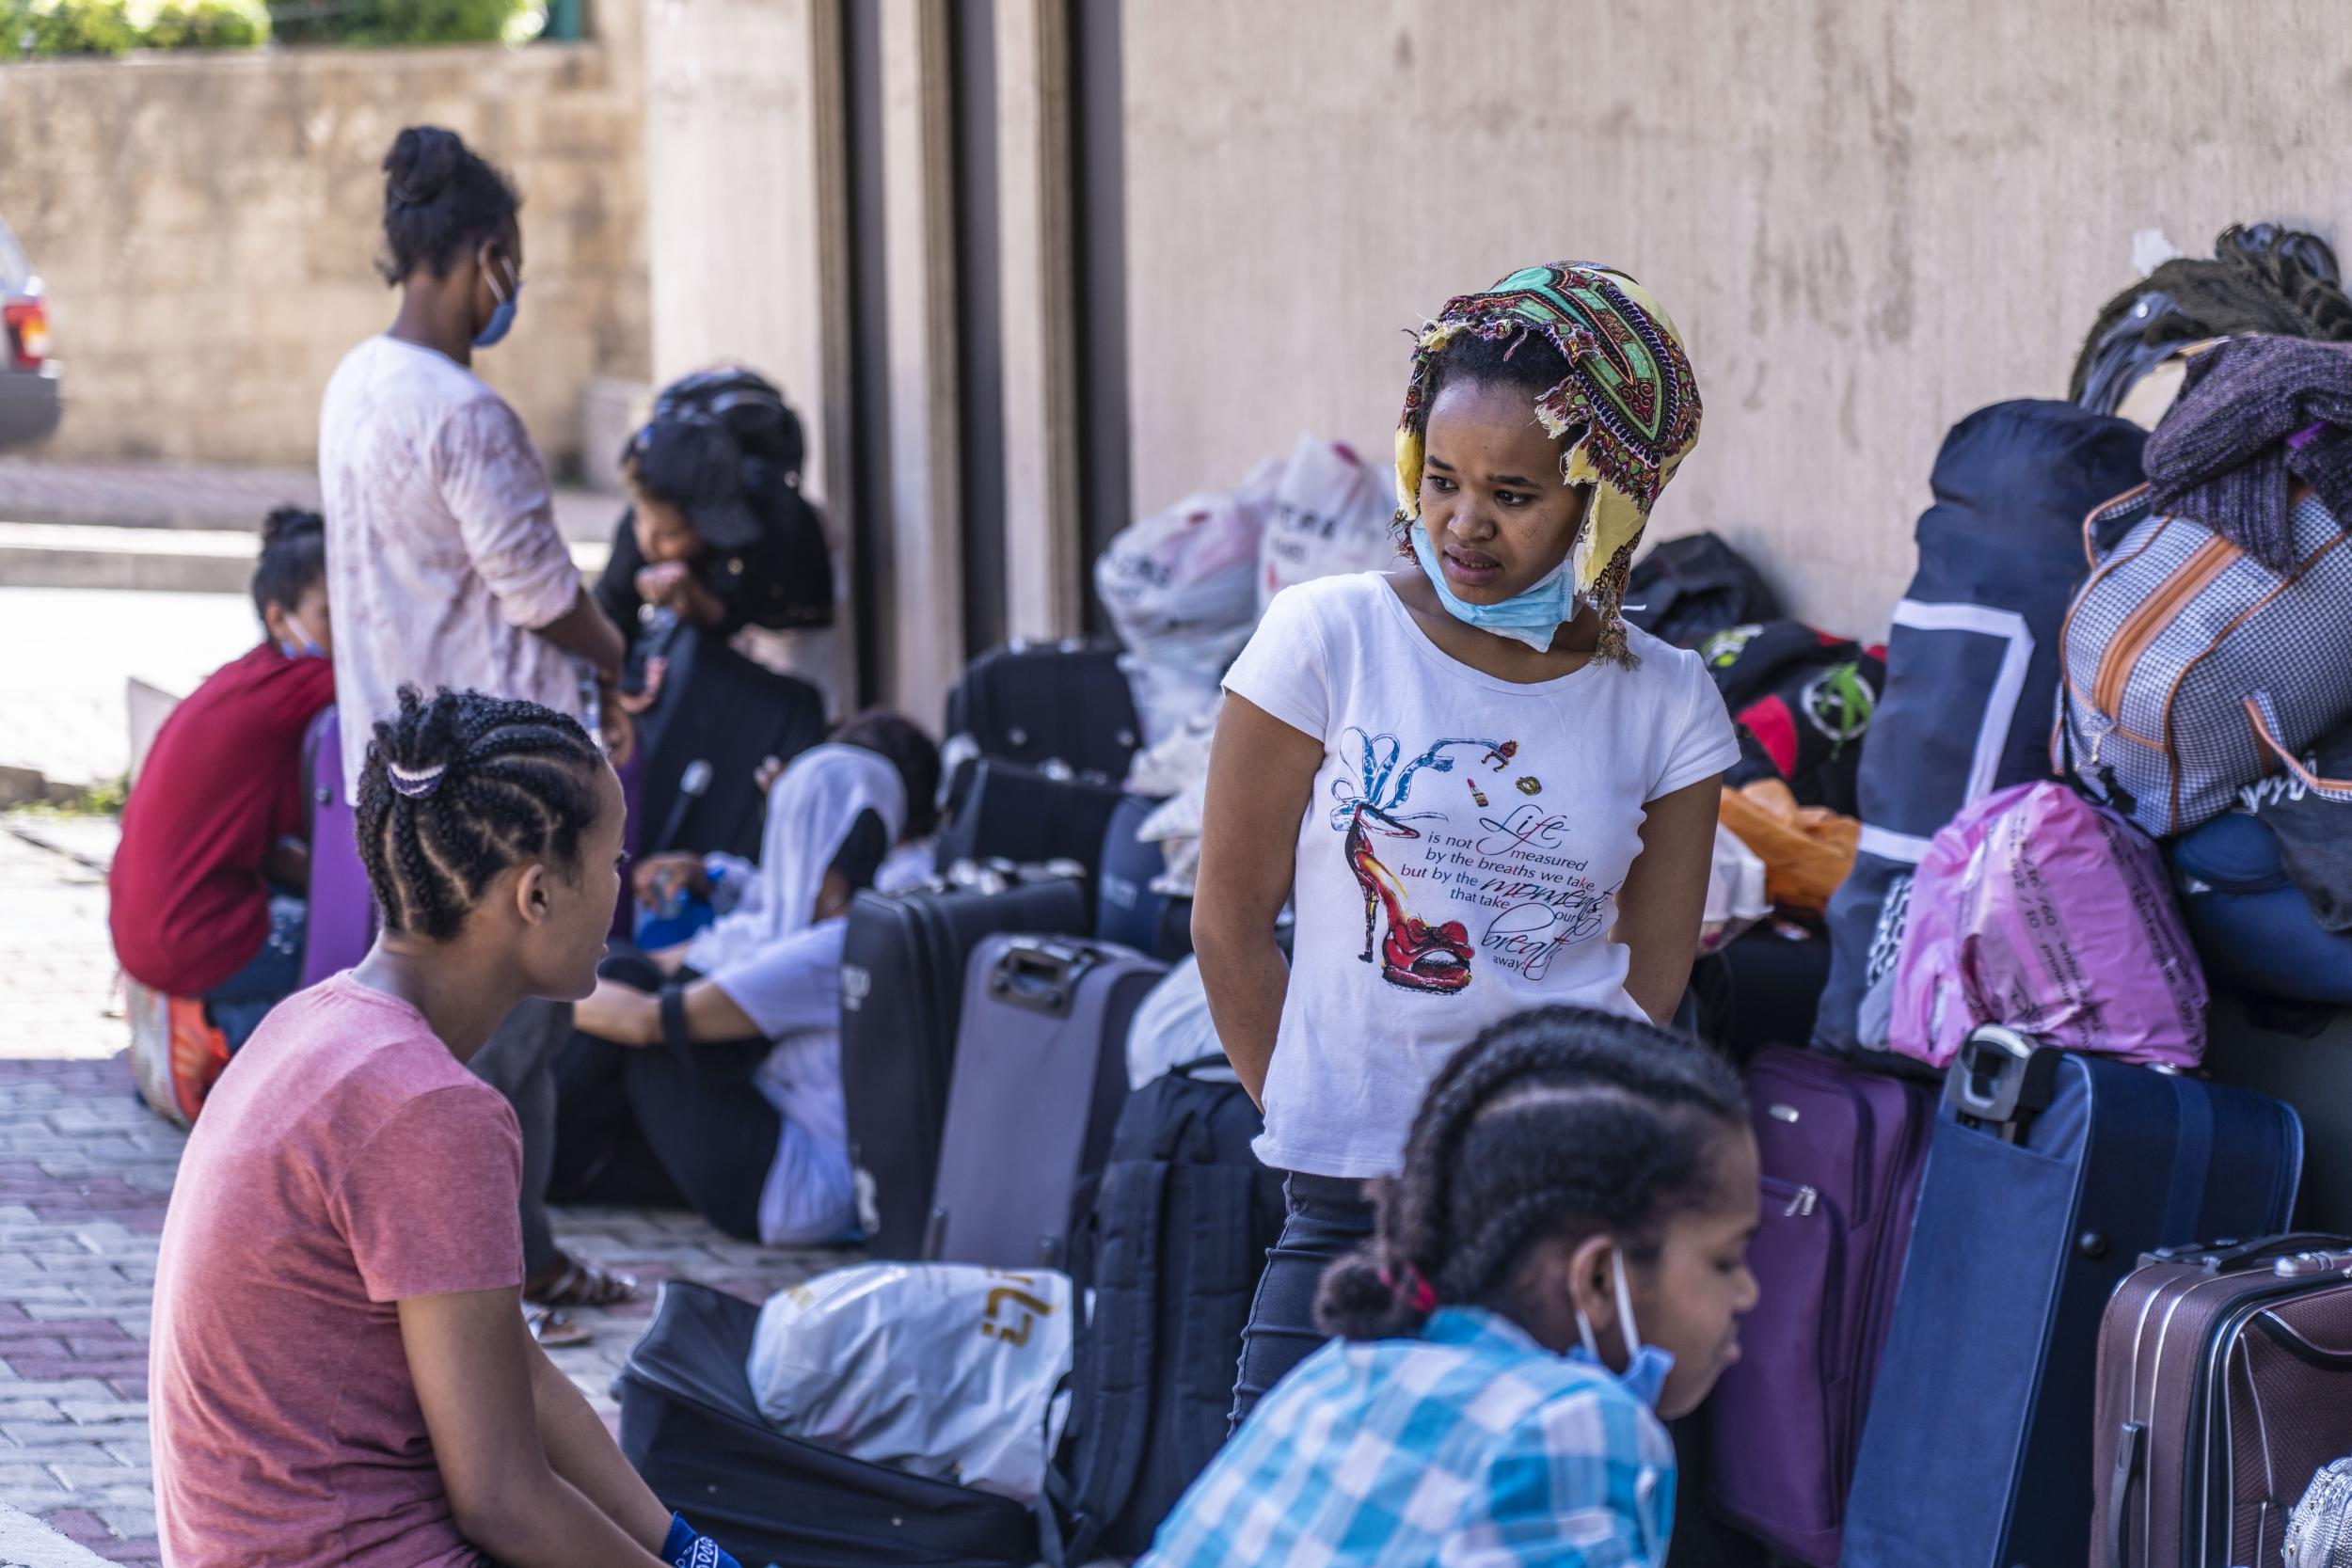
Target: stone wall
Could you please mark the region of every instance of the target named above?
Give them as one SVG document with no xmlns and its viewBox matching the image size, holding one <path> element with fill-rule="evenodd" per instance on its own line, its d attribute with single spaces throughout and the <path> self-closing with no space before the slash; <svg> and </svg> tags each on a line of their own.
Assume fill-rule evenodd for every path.
<svg viewBox="0 0 2352 1568">
<path fill-rule="evenodd" d="M 513 175 L 524 196 L 528 294 L 515 335 L 477 367 L 514 403 L 559 468 L 577 462 L 593 382 L 643 381 L 650 372 L 640 27 L 633 4 L 597 7 L 596 42 L 387 50 L 318 49 L 0 65 L 0 208 L 50 287 L 55 351 L 64 362 L 69 410 L 47 456 L 295 465 L 314 461 L 318 400 L 337 361 L 355 341 L 389 323 L 395 300 L 371 269 L 379 243 L 382 156 L 405 123 L 448 124 Z"/>
<path fill-rule="evenodd" d="M 1181 6 L 1136 1 L 1124 8 L 1130 352 L 1136 505 L 1153 510 L 1203 484 L 1231 483 L 1305 428 L 1386 451 L 1403 388 L 1409 328 L 1443 301 L 1534 260 L 1606 259 L 1650 284 L 1689 338 L 1708 409 L 1703 441 L 1660 509 L 1662 533 L 1713 527 L 1756 554 L 1804 613 L 1843 632 L 1880 632 L 1913 567 L 1912 529 L 1938 442 L 1960 415 L 1998 398 L 2062 394 L 2079 342 L 2103 300 L 2133 279 L 2132 235 L 2153 227 L 2197 255 L 2229 221 L 2284 217 L 2344 240 L 2352 196 L 2341 174 L 2352 125 L 2345 55 L 2306 8 L 2273 0 L 2233 3 L 1807 0 L 1763 6 L 1671 0 L 1627 7 L 1556 0 L 1195 0 Z"/>
</svg>

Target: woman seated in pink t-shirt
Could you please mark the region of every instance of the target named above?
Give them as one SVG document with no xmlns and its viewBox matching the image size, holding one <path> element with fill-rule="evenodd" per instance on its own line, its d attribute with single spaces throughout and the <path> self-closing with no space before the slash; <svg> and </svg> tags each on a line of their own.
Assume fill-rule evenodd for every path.
<svg viewBox="0 0 2352 1568">
<path fill-rule="evenodd" d="M 288 1568 L 559 1568 L 733 1563 L 655 1499 L 580 1394 L 532 1342 L 519 1309 L 521 1144 L 515 1112 L 464 1064 L 525 997 L 576 1000 L 590 992 L 617 895 L 624 809 L 617 779 L 578 721 L 533 704 L 444 691 L 426 704 L 409 688 L 370 746 L 358 800 L 359 845 L 383 917 L 382 934 L 361 965 L 280 1005 L 226 1069 L 186 1148 L 163 1234 L 154 1301 L 151 1393 L 158 1523 L 167 1560 L 184 1568 L 271 1563 Z"/>
</svg>

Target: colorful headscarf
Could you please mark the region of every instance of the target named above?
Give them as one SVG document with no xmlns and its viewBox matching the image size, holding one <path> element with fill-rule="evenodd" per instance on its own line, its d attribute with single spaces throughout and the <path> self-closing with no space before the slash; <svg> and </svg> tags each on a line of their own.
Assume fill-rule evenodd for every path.
<svg viewBox="0 0 2352 1568">
<path fill-rule="evenodd" d="M 1571 562 L 1577 587 L 1592 600 L 1603 619 L 1598 654 L 1616 662 L 1629 662 L 1620 608 L 1634 550 L 1658 496 L 1698 438 L 1702 411 L 1692 368 L 1672 322 L 1645 289 L 1625 274 L 1585 263 L 1562 262 L 1527 268 L 1504 277 L 1486 292 L 1452 298 L 1418 339 L 1395 448 L 1401 517 L 1417 521 L 1428 400 L 1437 359 L 1447 343 L 1464 330 L 1493 341 L 1533 330 L 1553 345 L 1570 366 L 1569 374 L 1536 399 L 1536 417 L 1555 439 L 1581 425 L 1585 433 L 1561 459 L 1565 483 L 1593 485 L 1593 498 Z"/>
</svg>

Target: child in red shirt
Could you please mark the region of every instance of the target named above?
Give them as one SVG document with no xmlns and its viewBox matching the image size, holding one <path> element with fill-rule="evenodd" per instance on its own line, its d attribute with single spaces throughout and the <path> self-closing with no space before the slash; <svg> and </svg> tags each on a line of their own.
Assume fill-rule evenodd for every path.
<svg viewBox="0 0 2352 1568">
<path fill-rule="evenodd" d="M 132 978 L 168 995 L 201 999 L 232 1051 L 243 1043 L 270 1008 L 299 984 L 306 923 L 308 866 L 300 754 L 307 727 L 334 695 L 323 521 L 317 514 L 281 507 L 266 519 L 251 593 L 266 641 L 213 674 L 175 709 L 159 731 L 123 816 L 121 839 L 110 873 L 110 926 L 119 960 Z"/>
</svg>

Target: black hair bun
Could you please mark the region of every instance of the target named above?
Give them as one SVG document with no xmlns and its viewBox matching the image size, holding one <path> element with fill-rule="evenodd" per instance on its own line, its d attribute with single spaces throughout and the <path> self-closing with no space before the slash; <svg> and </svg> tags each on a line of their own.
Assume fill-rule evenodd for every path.
<svg viewBox="0 0 2352 1568">
<path fill-rule="evenodd" d="M 402 129 L 383 165 L 393 202 L 404 205 L 424 205 L 436 200 L 457 176 L 468 159 L 465 144 L 457 134 L 440 127 L 414 126 Z"/>
<path fill-rule="evenodd" d="M 286 505 L 274 508 L 264 519 L 260 531 L 263 548 L 313 536 L 324 536 L 325 526 L 322 515 L 296 506 Z"/>
</svg>

